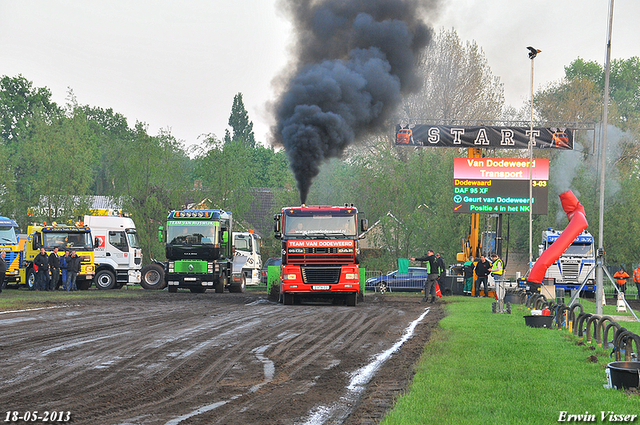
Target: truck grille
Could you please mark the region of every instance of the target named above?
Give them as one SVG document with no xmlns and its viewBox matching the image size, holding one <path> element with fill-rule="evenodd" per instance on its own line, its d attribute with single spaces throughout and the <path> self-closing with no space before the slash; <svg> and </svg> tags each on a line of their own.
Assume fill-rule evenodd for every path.
<svg viewBox="0 0 640 425">
<path fill-rule="evenodd" d="M 303 281 L 306 284 L 336 284 L 339 282 L 341 270 L 340 268 L 326 267 L 303 267 L 301 269 Z"/>
<path fill-rule="evenodd" d="M 299 248 L 304 252 L 300 253 L 289 253 L 287 256 L 287 263 L 292 265 L 319 264 L 332 264 L 341 265 L 352 264 L 355 262 L 353 253 L 338 253 L 338 247 L 308 247 L 306 248 Z"/>
<path fill-rule="evenodd" d="M 579 264 L 577 263 L 563 263 L 562 266 L 562 274 L 565 280 L 577 280 L 579 275 Z"/>
</svg>

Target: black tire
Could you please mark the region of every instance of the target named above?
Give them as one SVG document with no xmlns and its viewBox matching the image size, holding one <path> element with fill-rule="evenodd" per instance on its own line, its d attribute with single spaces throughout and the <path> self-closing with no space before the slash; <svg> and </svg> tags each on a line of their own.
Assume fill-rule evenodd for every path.
<svg viewBox="0 0 640 425">
<path fill-rule="evenodd" d="M 218 280 L 215 285 L 215 293 L 223 293 L 224 291 L 225 284 L 225 280 L 223 277 L 219 277 Z"/>
<path fill-rule="evenodd" d="M 78 290 L 87 290 L 91 287 L 92 281 L 88 280 L 84 280 L 82 281 L 78 281 L 76 286 Z"/>
<path fill-rule="evenodd" d="M 389 288 L 386 281 L 380 281 L 376 286 L 376 291 L 381 293 L 382 294 L 386 293 L 389 289 Z"/>
<path fill-rule="evenodd" d="M 348 306 L 353 306 L 353 307 L 357 306 L 357 293 L 349 293 L 351 294 L 347 294 L 345 298 L 346 304 Z"/>
<path fill-rule="evenodd" d="M 177 293 L 178 287 L 176 286 L 169 286 L 168 288 L 168 292 L 171 293 Z"/>
<path fill-rule="evenodd" d="M 33 290 L 35 289 L 35 285 L 36 273 L 32 268 L 30 269 L 29 269 L 26 276 L 26 280 L 25 284 L 28 289 Z"/>
<path fill-rule="evenodd" d="M 166 282 L 164 278 L 164 269 L 160 264 L 152 263 L 142 268 L 141 273 L 141 280 L 140 284 L 144 289 L 155 290 L 159 290 L 163 289 L 167 286 Z"/>
<path fill-rule="evenodd" d="M 101 270 L 96 274 L 95 279 L 95 285 L 97 289 L 104 290 L 113 289 L 116 285 L 116 279 L 115 274 L 108 270 Z"/>
<path fill-rule="evenodd" d="M 246 286 L 246 278 L 243 274 L 241 278 L 241 283 L 237 285 L 233 285 L 229 287 L 229 292 L 236 293 L 244 293 Z"/>
<path fill-rule="evenodd" d="M 191 293 L 203 293 L 207 290 L 206 289 L 205 287 L 196 287 L 194 288 L 189 288 Z"/>
<path fill-rule="evenodd" d="M 295 295 L 286 293 L 283 298 L 283 304 L 286 305 L 293 305 L 294 303 L 294 296 Z"/>
<path fill-rule="evenodd" d="M 275 302 L 279 302 L 280 296 L 280 284 L 275 282 L 274 281 L 270 287 L 269 286 L 269 291 L 267 295 L 267 299 L 270 301 Z"/>
</svg>

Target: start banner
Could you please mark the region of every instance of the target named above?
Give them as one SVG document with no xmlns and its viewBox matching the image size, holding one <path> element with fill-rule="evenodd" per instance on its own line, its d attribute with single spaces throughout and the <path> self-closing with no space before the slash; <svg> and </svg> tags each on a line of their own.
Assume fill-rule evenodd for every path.
<svg viewBox="0 0 640 425">
<path fill-rule="evenodd" d="M 478 148 L 507 149 L 528 149 L 531 131 L 529 127 L 476 126 L 455 126 L 418 124 L 405 129 L 398 124 L 396 131 L 396 145 L 404 145 L 438 147 Z M 545 128 L 541 127 L 533 127 L 533 148 L 540 149 L 551 149 L 572 150 L 574 144 L 573 129 L 554 127 Z"/>
</svg>

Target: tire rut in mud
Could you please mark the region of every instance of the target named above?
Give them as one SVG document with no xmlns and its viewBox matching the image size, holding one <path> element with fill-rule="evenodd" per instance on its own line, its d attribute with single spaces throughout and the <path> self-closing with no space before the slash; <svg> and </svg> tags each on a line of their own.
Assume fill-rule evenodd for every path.
<svg viewBox="0 0 640 425">
<path fill-rule="evenodd" d="M 12 313 L 3 316 L 8 337 L 0 341 L 0 360 L 4 367 L 0 378 L 6 410 L 29 411 L 70 410 L 76 423 L 89 424 L 247 424 L 300 424 L 317 406 L 330 406 L 343 395 L 351 374 L 369 362 L 374 355 L 389 348 L 401 337 L 404 330 L 425 308 L 416 296 L 387 297 L 369 296 L 355 308 L 318 304 L 287 306 L 266 301 L 266 294 L 198 294 L 149 291 L 139 297 L 92 300 L 45 311 Z M 413 374 L 413 368 L 432 329 L 442 317 L 442 307 L 432 306 L 431 311 L 416 329 L 416 333 L 375 375 L 344 422 L 348 424 L 378 423 L 395 397 L 407 388 Z"/>
</svg>

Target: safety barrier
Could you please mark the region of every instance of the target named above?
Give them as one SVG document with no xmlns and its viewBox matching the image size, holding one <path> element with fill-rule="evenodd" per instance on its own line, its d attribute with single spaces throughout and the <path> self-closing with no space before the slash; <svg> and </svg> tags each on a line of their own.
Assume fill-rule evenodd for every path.
<svg viewBox="0 0 640 425">
<path fill-rule="evenodd" d="M 638 356 L 640 349 L 640 336 L 624 328 L 609 315 L 599 315 L 585 312 L 583 306 L 579 303 L 568 306 L 563 303 L 558 304 L 553 300 L 547 300 L 545 296 L 539 293 L 529 294 L 525 304 L 528 308 L 537 310 L 547 308 L 552 312 L 554 326 L 559 329 L 564 328 L 578 337 L 583 338 L 585 343 L 594 344 L 606 350 L 612 348 L 610 356 L 619 362 L 624 356 L 624 361 L 639 361 Z M 609 338 L 612 329 L 616 329 L 610 343 Z"/>
</svg>

